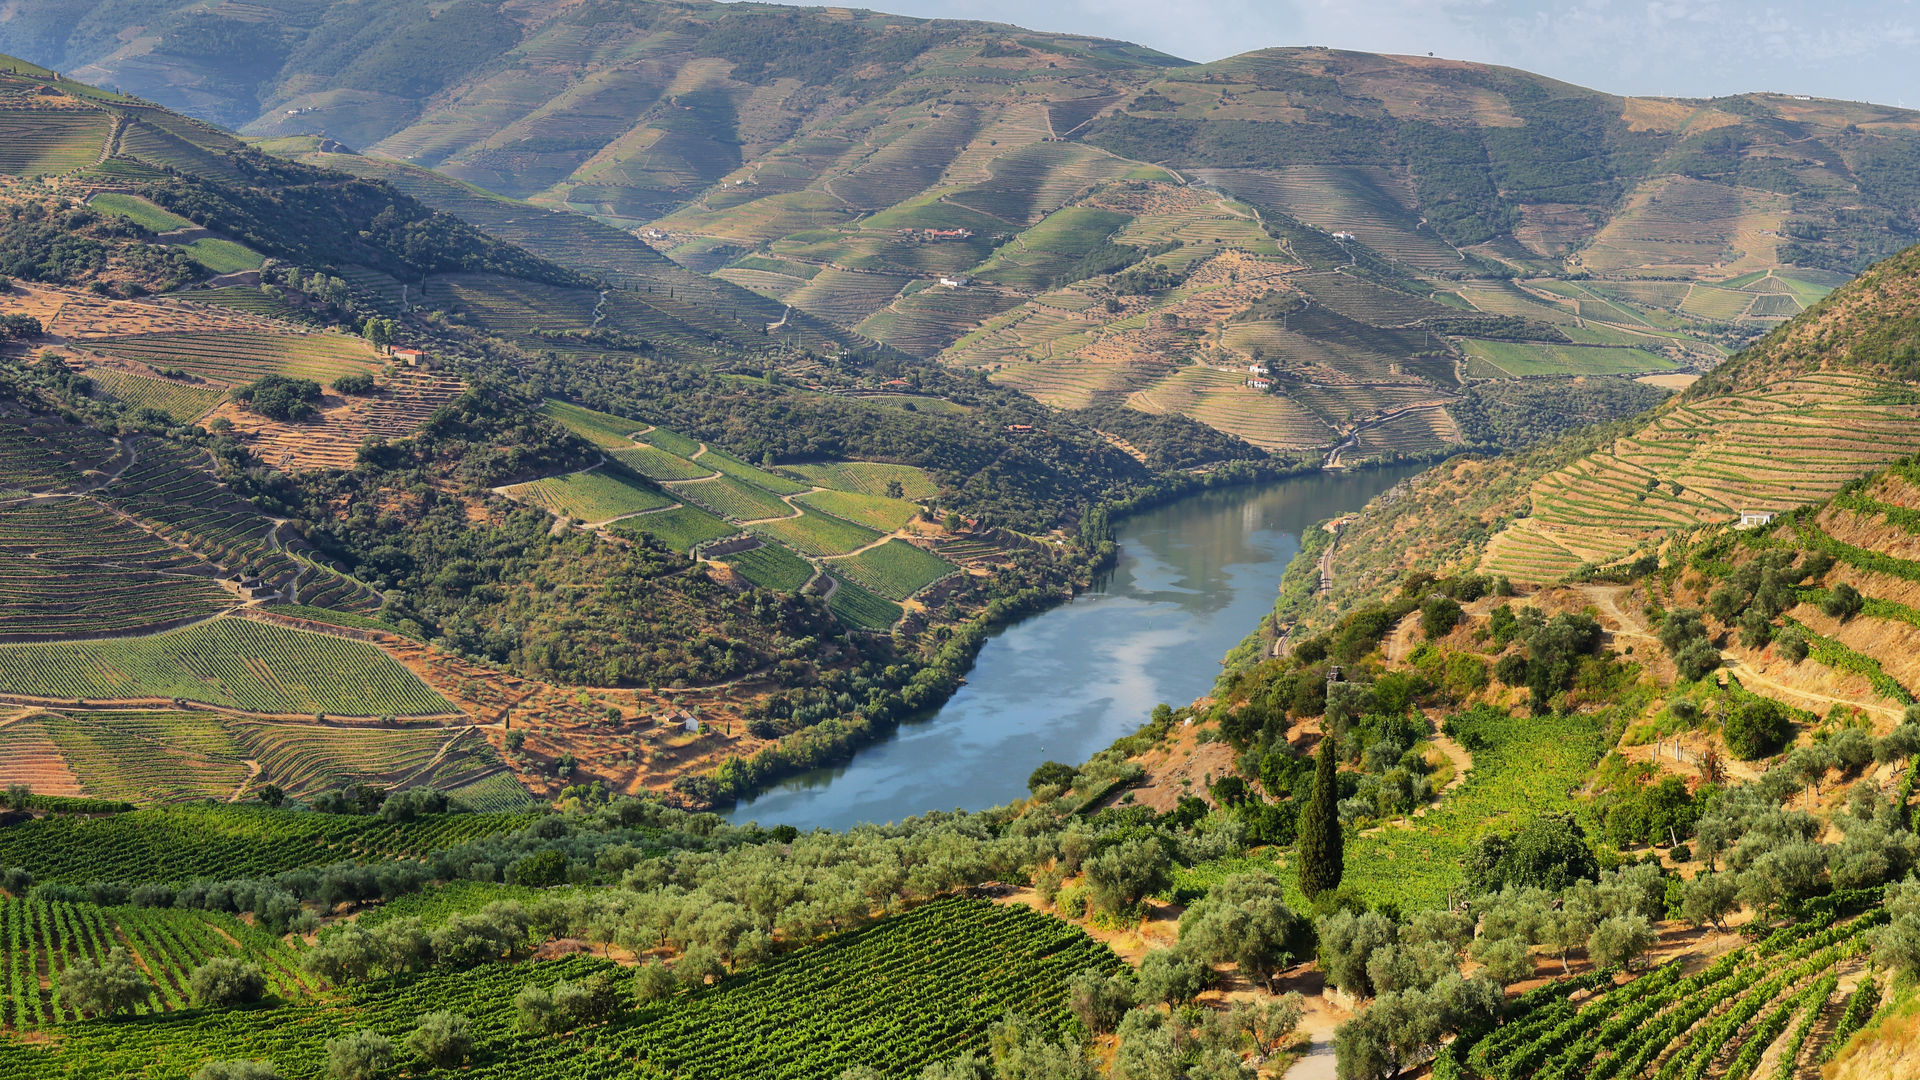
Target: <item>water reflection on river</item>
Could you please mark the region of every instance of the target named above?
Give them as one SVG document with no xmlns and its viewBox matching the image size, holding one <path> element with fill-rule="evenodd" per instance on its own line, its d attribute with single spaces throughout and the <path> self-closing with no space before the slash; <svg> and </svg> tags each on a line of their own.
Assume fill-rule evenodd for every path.
<svg viewBox="0 0 1920 1080">
<path fill-rule="evenodd" d="M 850 763 L 795 776 L 734 809 L 731 820 L 830 828 L 889 821 L 931 810 L 982 809 L 1024 796 L 1027 775 L 1047 759 L 1077 764 L 1139 725 L 1158 702 L 1184 703 L 1209 691 L 1223 656 L 1270 611 L 1283 570 L 1298 549 L 1301 530 L 1349 510 L 1419 469 L 1404 466 L 1392 469 L 1316 474 L 1271 485 L 1202 493 L 1128 519 L 1120 527 L 1120 556 L 1112 573 L 1074 601 L 1005 628 L 986 642 L 964 687 L 928 717 L 902 725 L 890 739 L 860 751 Z"/>
</svg>

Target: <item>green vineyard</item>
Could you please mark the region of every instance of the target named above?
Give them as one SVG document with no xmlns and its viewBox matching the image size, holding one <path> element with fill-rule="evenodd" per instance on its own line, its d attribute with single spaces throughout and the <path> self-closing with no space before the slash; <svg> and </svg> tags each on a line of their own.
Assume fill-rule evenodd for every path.
<svg viewBox="0 0 1920 1080">
<path fill-rule="evenodd" d="M 779 591 L 790 592 L 798 590 L 816 575 L 812 565 L 778 544 L 763 543 L 757 547 L 718 558 L 754 584 Z"/>
<path fill-rule="evenodd" d="M 182 369 L 211 382 L 232 385 L 250 382 L 270 373 L 329 382 L 342 375 L 370 371 L 376 359 L 372 347 L 359 338 L 336 334 L 282 334 L 254 331 L 225 331 L 216 333 L 182 332 L 111 337 L 88 341 L 88 346 L 102 353 L 164 367 Z"/>
<path fill-rule="evenodd" d="M 231 606 L 235 598 L 213 582 L 206 567 L 178 548 L 130 525 L 90 499 L 0 508 L 0 642 L 124 632 L 214 615 Z"/>
<path fill-rule="evenodd" d="M 358 859 L 416 857 L 474 839 L 522 829 L 540 815 L 521 813 L 437 814 L 399 825 L 369 817 L 268 809 L 255 805 L 192 805 L 142 810 L 102 818 L 48 817 L 0 830 L 0 866 L 22 866 L 41 880 L 81 885 L 98 880 L 129 883 L 178 882 L 200 877 L 229 879 Z"/>
<path fill-rule="evenodd" d="M 93 700 L 169 698 L 191 700 L 264 713 L 329 713 L 355 716 L 452 714 L 455 708 L 398 663 L 369 644 L 243 619 L 220 618 L 148 637 L 65 643 L 0 645 L 0 692 L 43 698 Z"/>
<path fill-rule="evenodd" d="M 85 373 L 95 382 L 96 388 L 112 398 L 135 408 L 151 408 L 166 415 L 175 422 L 185 424 L 195 420 L 218 404 L 222 395 L 218 390 L 124 372 L 109 368 L 92 368 Z"/>
<path fill-rule="evenodd" d="M 853 628 L 877 631 L 886 631 L 902 618 L 903 609 L 897 604 L 841 577 L 828 602 L 829 610 L 844 623 Z"/>
<path fill-rule="evenodd" d="M 506 489 L 505 493 L 510 497 L 539 506 L 558 515 L 585 522 L 599 522 L 674 505 L 672 500 L 619 471 L 608 469 L 593 470 L 540 479 Z"/>
<path fill-rule="evenodd" d="M 1842 971 L 1860 968 L 1866 931 L 1886 920 L 1884 908 L 1829 926 L 1823 919 L 1781 929 L 1756 944 L 1735 950 L 1695 974 L 1685 975 L 1677 962 L 1594 996 L 1577 1006 L 1567 1000 L 1583 981 L 1552 983 L 1521 1003 L 1520 1015 L 1471 1047 L 1463 1064 L 1467 1075 L 1496 1080 L 1606 1080 L 1652 1075 L 1658 1080 L 1699 1080 L 1709 1074 L 1745 1076 L 1792 1018 L 1824 1008 Z M 1830 906 L 1852 899 L 1856 907 L 1874 898 L 1837 896 L 1825 902 Z M 1817 1052 L 1801 1044 L 1795 1052 Z"/>
<path fill-rule="evenodd" d="M 145 1001 L 135 1007 L 135 1014 L 151 1016 L 190 1007 L 189 975 L 201 964 L 216 957 L 236 957 L 258 965 L 267 977 L 269 993 L 291 1000 L 321 989 L 320 980 L 300 970 L 298 954 L 279 939 L 226 913 L 159 908 L 101 907 L 94 904 L 0 898 L 0 1014 L 0 1022 L 16 1031 L 81 1020 L 81 1014 L 62 996 L 57 978 L 66 967 L 79 960 L 101 961 L 113 947 L 126 947 L 138 956 L 151 989 Z"/>
<path fill-rule="evenodd" d="M 904 600 L 932 583 L 958 570 L 954 565 L 903 540 L 896 539 L 854 555 L 833 560 L 829 564 L 833 572 L 882 596 L 895 600 Z"/>
<path fill-rule="evenodd" d="M 513 1001 L 519 988 L 606 974 L 623 983 L 628 972 L 604 961 L 577 957 L 544 963 L 486 965 L 461 973 L 424 975 L 350 989 L 341 1000 L 310 999 L 271 1009 L 154 1017 L 134 1024 L 89 1022 L 64 1025 L 60 1042 L 43 1046 L 0 1040 L 0 1072 L 11 1079 L 187 1076 L 209 1059 L 271 1059 L 285 1076 L 314 1076 L 323 1070 L 326 1040 L 348 1030 L 371 1029 L 399 1041 L 431 1010 L 449 1010 L 469 1016 L 475 1045 L 472 1064 L 460 1070 L 416 1070 L 411 1074 L 524 1080 L 670 1080 L 676 1076 L 713 1080 L 816 1080 L 859 1064 L 887 1070 L 886 1075 L 916 1075 L 924 1065 L 985 1048 L 987 1027 L 1012 1012 L 1064 1025 L 1065 980 L 1086 969 L 1113 971 L 1120 961 L 1073 926 L 1018 906 L 1003 907 L 976 900 L 946 899 L 747 970 L 712 987 L 621 1015 L 605 1026 L 531 1042 L 516 1024 Z"/>
<path fill-rule="evenodd" d="M 613 532 L 625 535 L 650 535 L 671 550 L 686 553 L 699 544 L 733 535 L 740 531 L 738 527 L 695 507 L 683 506 L 672 509 L 644 514 L 619 521 L 612 526 Z"/>
</svg>

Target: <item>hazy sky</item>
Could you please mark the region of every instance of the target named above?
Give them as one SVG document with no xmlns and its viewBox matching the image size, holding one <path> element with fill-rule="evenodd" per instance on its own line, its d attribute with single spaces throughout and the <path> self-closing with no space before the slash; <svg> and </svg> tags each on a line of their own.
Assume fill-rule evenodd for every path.
<svg viewBox="0 0 1920 1080">
<path fill-rule="evenodd" d="M 1285 0 L 858 0 L 858 6 L 904 14 L 982 19 L 1136 41 L 1192 60 L 1211 60 L 1257 48 L 1281 45 L 1321 45 L 1377 52 L 1424 53 L 1514 66 L 1609 92 L 1693 96 L 1765 90 L 1920 106 L 1920 4 L 1913 0 L 1830 0 L 1775 5 L 1759 0 Z"/>
</svg>

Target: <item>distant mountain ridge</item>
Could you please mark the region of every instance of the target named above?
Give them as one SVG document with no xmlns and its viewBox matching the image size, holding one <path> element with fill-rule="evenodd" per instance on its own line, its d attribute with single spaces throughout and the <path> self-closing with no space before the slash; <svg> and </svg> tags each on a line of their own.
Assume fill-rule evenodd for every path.
<svg viewBox="0 0 1920 1080">
<path fill-rule="evenodd" d="M 979 22 L 697 0 L 336 3 L 266 0 L 240 7 L 153 0 L 132 13 L 106 0 L 53 0 L 0 13 L 0 44 L 240 129 L 266 151 L 380 180 L 584 275 L 648 296 L 700 336 L 783 332 L 808 347 L 889 347 L 981 374 L 1050 405 L 1190 417 L 1264 448 L 1351 461 L 1525 444 L 1587 420 L 1633 414 L 1652 400 L 1637 378 L 1705 371 L 1862 268 L 1920 238 L 1920 112 L 1762 93 L 1705 101 L 1612 96 L 1513 69 L 1431 58 L 1275 47 L 1201 65 L 1117 41 Z M 482 318 L 503 308 L 488 283 L 459 282 L 445 299 Z"/>
</svg>

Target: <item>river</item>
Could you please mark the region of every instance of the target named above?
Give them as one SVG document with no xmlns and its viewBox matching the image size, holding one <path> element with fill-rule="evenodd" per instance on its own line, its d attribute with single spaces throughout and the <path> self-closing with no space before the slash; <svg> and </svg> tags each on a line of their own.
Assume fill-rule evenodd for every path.
<svg viewBox="0 0 1920 1080">
<path fill-rule="evenodd" d="M 1049 759 L 1076 765 L 1143 723 L 1156 703 L 1185 704 L 1209 691 L 1226 654 L 1271 610 L 1285 566 L 1299 549 L 1300 532 L 1320 521 L 1353 510 L 1422 466 L 1318 473 L 1275 483 L 1196 494 L 1128 518 L 1118 528 L 1119 554 L 1115 567 L 1075 600 L 1003 628 L 986 641 L 964 686 L 930 715 L 902 724 L 889 739 L 860 750 L 849 763 L 799 774 L 738 805 L 728 816 L 734 821 L 841 829 L 865 822 L 887 822 L 933 810 L 982 809 L 1023 797 L 1030 770 Z"/>
</svg>

